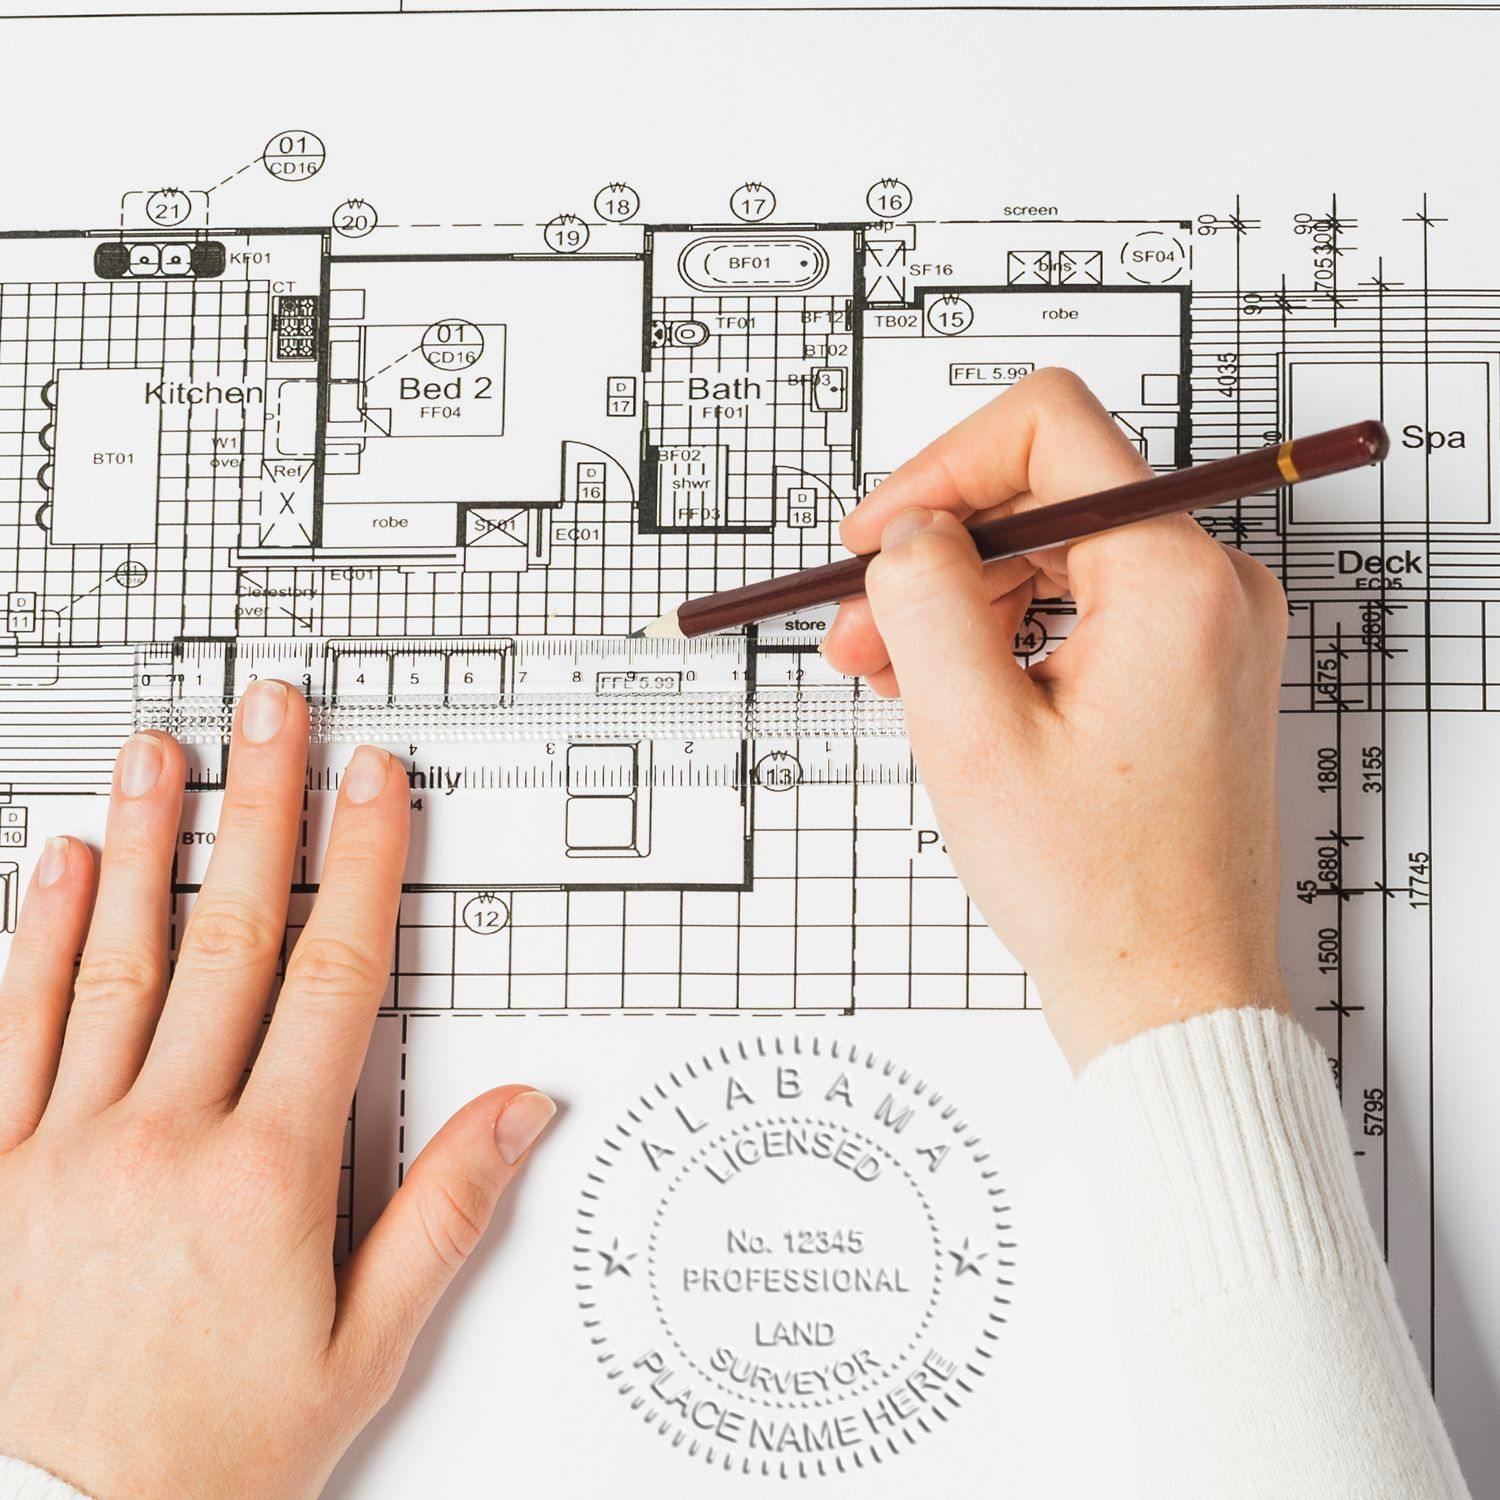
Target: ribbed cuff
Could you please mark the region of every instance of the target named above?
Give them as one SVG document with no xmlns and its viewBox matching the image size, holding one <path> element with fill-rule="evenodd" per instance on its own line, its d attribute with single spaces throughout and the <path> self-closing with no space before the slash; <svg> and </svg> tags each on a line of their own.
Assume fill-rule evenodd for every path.
<svg viewBox="0 0 1500 1500">
<path fill-rule="evenodd" d="M 1078 1077 L 1075 1099 L 1080 1145 L 1106 1231 L 1107 1246 L 1125 1295 L 1149 1286 L 1157 1299 L 1166 1288 L 1174 1309 L 1245 1284 L 1292 1277 L 1379 1277 L 1381 1264 L 1362 1202 L 1327 1058 L 1312 1038 L 1285 1013 L 1244 1007 L 1219 1010 L 1142 1034 L 1102 1054 Z"/>
<path fill-rule="evenodd" d="M 88 1500 L 79 1491 L 43 1470 L 17 1459 L 0 1456 L 0 1500 Z"/>
</svg>

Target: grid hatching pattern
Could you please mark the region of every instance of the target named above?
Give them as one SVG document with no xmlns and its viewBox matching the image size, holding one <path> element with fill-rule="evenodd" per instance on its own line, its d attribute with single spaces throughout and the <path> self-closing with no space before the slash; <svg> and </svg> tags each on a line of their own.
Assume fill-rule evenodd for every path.
<svg viewBox="0 0 1500 1500">
<path fill-rule="evenodd" d="M 178 631 L 233 633 L 237 599 L 226 553 L 237 544 L 243 506 L 258 489 L 263 427 L 269 290 L 264 283 L 159 280 L 0 284 L 0 540 L 16 590 L 38 592 L 50 610 L 47 639 L 76 646 L 152 640 Z M 156 539 L 154 547 L 115 545 L 48 546 L 46 532 L 56 373 L 60 369 L 135 369 L 142 372 L 143 399 L 162 399 Z M 257 390 L 260 398 L 234 404 L 171 399 L 171 385 L 227 381 Z M 144 394 L 160 378 L 166 397 Z"/>
<path fill-rule="evenodd" d="M 659 297 L 652 306 L 656 326 L 666 330 L 685 325 L 707 331 L 702 344 L 676 344 L 669 337 L 654 350 L 647 382 L 650 440 L 659 448 L 720 449 L 725 467 L 717 509 L 702 524 L 733 527 L 770 525 L 787 487 L 812 485 L 834 496 L 853 497 L 852 430 L 847 412 L 823 412 L 813 406 L 813 374 L 822 367 L 849 367 L 852 336 L 848 299 L 837 297 Z M 691 518 L 663 514 L 665 524 L 693 524 Z"/>
</svg>

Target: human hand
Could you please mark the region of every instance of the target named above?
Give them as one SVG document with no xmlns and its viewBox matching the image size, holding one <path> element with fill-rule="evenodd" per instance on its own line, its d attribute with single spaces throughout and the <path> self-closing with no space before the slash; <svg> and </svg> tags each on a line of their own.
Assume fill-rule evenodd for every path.
<svg viewBox="0 0 1500 1500">
<path fill-rule="evenodd" d="M 1285 596 L 1269 570 L 1213 540 L 1186 514 L 1110 531 L 1043 554 L 982 565 L 961 521 L 1054 502 L 1143 478 L 1151 471 L 1087 388 L 1067 371 L 1043 370 L 1021 381 L 896 471 L 844 520 L 843 539 L 854 552 L 882 551 L 868 571 L 866 598 L 843 604 L 823 646 L 827 661 L 887 694 L 901 691 L 915 760 L 957 872 L 985 918 L 1034 979 L 1052 1030 L 1076 1070 L 1109 1045 L 1154 1026 L 1227 1005 L 1286 1006 L 1274 931 L 1281 873 L 1275 797 L 1276 713 L 1286 626 Z M 1026 670 L 1013 658 L 1012 639 L 1033 599 L 1067 591 L 1075 598 L 1078 623 L 1057 650 Z"/>
<path fill-rule="evenodd" d="M 386 1399 L 431 1308 L 484 1230 L 496 1202 L 554 1110 L 546 1096 L 511 1085 L 474 1099 L 434 1137 L 354 1256 L 335 1274 L 332 1251 L 345 1123 L 390 962 L 409 823 L 405 770 L 386 751 L 363 746 L 344 771 L 317 904 L 291 955 L 266 1039 L 246 1076 L 278 970 L 307 769 L 307 707 L 295 690 L 266 681 L 251 687 L 238 713 L 214 855 L 167 984 L 169 885 L 184 782 L 183 753 L 166 735 L 139 734 L 126 744 L 116 768 L 95 904 L 91 854 L 79 840 L 48 841 L 19 919 L 0 996 L 0 1453 L 37 1463 L 101 1500 L 313 1497 L 353 1437 Z"/>
</svg>

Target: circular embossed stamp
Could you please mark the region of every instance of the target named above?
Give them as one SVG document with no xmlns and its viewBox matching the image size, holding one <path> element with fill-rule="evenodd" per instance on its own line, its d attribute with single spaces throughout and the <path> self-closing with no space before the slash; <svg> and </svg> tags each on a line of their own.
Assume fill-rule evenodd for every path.
<svg viewBox="0 0 1500 1500">
<path fill-rule="evenodd" d="M 763 1035 L 686 1061 L 640 1095 L 595 1156 L 579 1206 L 575 1258 L 580 1309 L 601 1370 L 634 1411 L 671 1444 L 726 1470 L 797 1478 L 854 1471 L 902 1452 L 951 1418 L 996 1355 L 1009 1308 L 1013 1244 L 1007 1195 L 987 1149 L 956 1102 L 913 1072 L 847 1042 L 808 1035 Z"/>
</svg>

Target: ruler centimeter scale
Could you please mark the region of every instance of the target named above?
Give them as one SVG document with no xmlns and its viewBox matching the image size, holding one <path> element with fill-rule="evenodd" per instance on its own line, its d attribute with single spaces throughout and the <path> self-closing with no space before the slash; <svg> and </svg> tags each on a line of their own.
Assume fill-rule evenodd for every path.
<svg viewBox="0 0 1500 1500">
<path fill-rule="evenodd" d="M 237 697 L 257 678 L 276 677 L 296 683 L 308 696 L 315 742 L 574 741 L 592 739 L 720 740 L 897 737 L 905 733 L 899 704 L 833 674 L 810 645 L 752 650 L 745 637 L 723 636 L 678 640 L 572 636 L 515 636 L 402 639 L 236 640 L 187 638 L 141 649 L 136 662 L 135 713 L 137 727 L 163 729 L 188 744 L 227 740 Z"/>
</svg>

